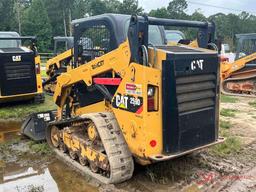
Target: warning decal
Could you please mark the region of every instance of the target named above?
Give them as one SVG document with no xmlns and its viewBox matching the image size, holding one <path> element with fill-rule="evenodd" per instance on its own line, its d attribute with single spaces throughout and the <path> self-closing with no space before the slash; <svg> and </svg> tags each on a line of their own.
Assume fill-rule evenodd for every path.
<svg viewBox="0 0 256 192">
<path fill-rule="evenodd" d="M 126 88 L 125 86 L 126 94 L 130 94 L 142 96 L 142 85 L 140 84 L 126 83 Z"/>
</svg>

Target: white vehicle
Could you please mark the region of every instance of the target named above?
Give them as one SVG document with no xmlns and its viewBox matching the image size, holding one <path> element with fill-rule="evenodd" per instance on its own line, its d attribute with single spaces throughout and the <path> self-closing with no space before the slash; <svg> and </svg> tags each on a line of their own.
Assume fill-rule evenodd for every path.
<svg viewBox="0 0 256 192">
<path fill-rule="evenodd" d="M 230 49 L 230 48 L 229 44 L 221 44 L 221 56 L 225 58 L 228 58 L 229 63 L 230 62 L 234 62 L 235 60 L 235 53 L 233 53 Z"/>
</svg>

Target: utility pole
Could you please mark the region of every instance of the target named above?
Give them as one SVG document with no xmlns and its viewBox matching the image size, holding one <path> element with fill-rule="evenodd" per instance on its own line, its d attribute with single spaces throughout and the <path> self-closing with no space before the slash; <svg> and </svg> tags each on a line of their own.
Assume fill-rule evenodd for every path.
<svg viewBox="0 0 256 192">
<path fill-rule="evenodd" d="M 63 17 L 64 31 L 64 36 L 67 36 L 67 28 L 65 15 L 65 11 L 63 8 Z"/>
<path fill-rule="evenodd" d="M 71 24 L 72 18 L 71 9 L 69 6 L 69 33 L 71 37 L 72 35 L 72 28 Z"/>
<path fill-rule="evenodd" d="M 21 36 L 21 5 L 20 0 L 17 0 L 16 3 L 17 18 L 18 24 L 18 31 Z"/>
</svg>

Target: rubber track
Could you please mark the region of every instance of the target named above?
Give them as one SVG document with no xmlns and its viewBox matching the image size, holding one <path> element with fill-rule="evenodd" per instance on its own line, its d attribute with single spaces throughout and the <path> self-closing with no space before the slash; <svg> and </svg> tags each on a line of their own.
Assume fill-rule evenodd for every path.
<svg viewBox="0 0 256 192">
<path fill-rule="evenodd" d="M 249 76 L 251 77 L 241 78 L 229 78 L 225 80 L 221 83 L 221 93 L 225 95 L 232 96 L 239 96 L 244 97 L 255 98 L 256 96 L 256 95 L 255 95 L 251 94 L 253 95 L 245 94 L 233 93 L 226 91 L 224 87 L 225 86 L 227 82 L 234 81 L 242 81 L 240 80 L 244 81 L 242 80 L 256 79 L 256 76 Z"/>
<path fill-rule="evenodd" d="M 63 125 L 67 126 L 67 124 L 72 123 L 81 122 L 89 119 L 93 121 L 101 138 L 103 144 L 110 164 L 110 173 L 111 173 L 109 178 L 99 174 L 93 173 L 87 166 L 83 166 L 78 162 L 73 160 L 66 154 L 51 146 L 61 160 L 64 160 L 65 162 L 78 170 L 83 174 L 87 174 L 103 183 L 108 184 L 112 183 L 113 184 L 122 182 L 131 178 L 134 170 L 134 164 L 132 156 L 125 140 L 114 115 L 111 113 L 103 112 L 105 113 L 99 113 L 85 114 L 79 117 L 74 119 L 70 119 L 66 121 L 54 123 L 50 125 Z"/>
</svg>

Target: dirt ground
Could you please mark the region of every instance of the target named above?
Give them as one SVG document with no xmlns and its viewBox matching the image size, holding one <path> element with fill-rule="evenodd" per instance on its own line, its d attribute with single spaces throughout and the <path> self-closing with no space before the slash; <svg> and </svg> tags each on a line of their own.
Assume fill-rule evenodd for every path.
<svg viewBox="0 0 256 192">
<path fill-rule="evenodd" d="M 114 191 L 150 192 L 154 191 L 158 192 L 169 191 L 197 192 L 216 191 L 231 192 L 240 191 L 244 192 L 251 191 L 256 191 L 256 107 L 253 103 L 256 99 L 248 98 L 239 98 L 234 102 L 221 102 L 221 121 L 227 124 L 221 128 L 220 133 L 230 139 L 226 144 L 218 148 L 214 147 L 166 162 L 159 163 L 145 167 L 136 165 L 133 178 L 123 183 L 115 185 L 104 185 L 91 178 L 83 176 L 79 173 L 68 167 L 62 162 L 57 159 L 45 149 L 43 144 L 36 146 L 28 140 L 19 136 L 17 141 L 17 130 L 19 124 L 0 124 L 0 133 L 6 130 L 7 125 L 13 127 L 15 131 L 7 134 L 0 145 L 0 192 L 30 192 L 34 191 L 38 192 L 47 191 L 78 191 L 103 191 L 107 192 Z M 225 110 L 232 111 L 232 114 L 225 115 Z M 237 138 L 233 141 L 229 138 Z"/>
</svg>

